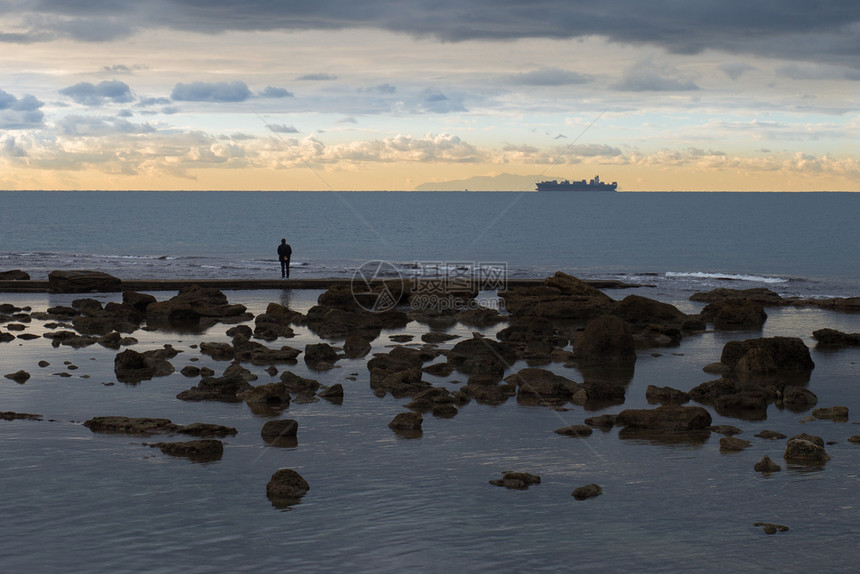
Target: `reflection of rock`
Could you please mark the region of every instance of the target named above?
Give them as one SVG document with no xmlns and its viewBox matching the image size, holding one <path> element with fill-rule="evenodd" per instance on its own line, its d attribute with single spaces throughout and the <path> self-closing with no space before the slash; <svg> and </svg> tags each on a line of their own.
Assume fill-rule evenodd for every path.
<svg viewBox="0 0 860 574">
<path fill-rule="evenodd" d="M 220 460 L 223 454 L 223 444 L 220 440 L 212 439 L 201 439 L 201 440 L 177 442 L 161 442 L 149 445 L 152 447 L 158 448 L 165 454 L 178 457 L 185 457 L 195 462 L 208 462 Z"/>
<path fill-rule="evenodd" d="M 576 488 L 571 494 L 576 500 L 583 500 L 601 495 L 603 492 L 601 487 L 595 483 Z"/>
<path fill-rule="evenodd" d="M 503 478 L 491 480 L 488 482 L 493 485 L 518 490 L 524 490 L 534 484 L 541 484 L 541 476 L 523 472 L 508 471 L 503 473 Z"/>
<path fill-rule="evenodd" d="M 292 505 L 299 503 L 301 498 L 309 491 L 310 487 L 306 480 L 298 473 L 291 469 L 282 468 L 274 473 L 267 484 L 266 490 L 268 499 L 277 508 L 287 508 Z"/>
</svg>

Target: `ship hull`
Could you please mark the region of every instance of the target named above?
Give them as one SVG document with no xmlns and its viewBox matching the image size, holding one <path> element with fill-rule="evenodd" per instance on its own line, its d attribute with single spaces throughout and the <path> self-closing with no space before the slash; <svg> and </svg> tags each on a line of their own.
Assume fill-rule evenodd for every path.
<svg viewBox="0 0 860 574">
<path fill-rule="evenodd" d="M 547 182 L 537 183 L 537 191 L 562 191 L 566 192 L 573 191 L 604 191 L 614 192 L 617 188 L 617 184 L 602 184 L 598 185 L 584 184 L 566 184 Z"/>
</svg>

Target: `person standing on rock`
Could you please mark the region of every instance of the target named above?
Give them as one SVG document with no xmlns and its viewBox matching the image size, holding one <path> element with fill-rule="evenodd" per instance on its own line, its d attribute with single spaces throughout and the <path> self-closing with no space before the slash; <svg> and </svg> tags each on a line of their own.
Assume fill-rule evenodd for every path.
<svg viewBox="0 0 860 574">
<path fill-rule="evenodd" d="M 281 244 L 278 246 L 277 251 L 281 267 L 282 278 L 289 278 L 290 266 L 290 261 L 292 250 L 290 245 L 286 243 L 286 239 L 285 238 L 281 240 Z"/>
</svg>

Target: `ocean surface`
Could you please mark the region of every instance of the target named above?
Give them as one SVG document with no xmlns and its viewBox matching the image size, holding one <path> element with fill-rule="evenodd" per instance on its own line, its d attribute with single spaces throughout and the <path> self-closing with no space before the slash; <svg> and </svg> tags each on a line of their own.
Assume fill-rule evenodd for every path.
<svg viewBox="0 0 860 574">
<path fill-rule="evenodd" d="M 730 571 L 847 572 L 860 560 L 860 446 L 846 440 L 860 433 L 860 348 L 817 350 L 811 332 L 826 327 L 860 333 L 860 316 L 805 307 L 770 309 L 763 331 L 709 332 L 686 337 L 678 347 L 640 350 L 623 404 L 591 411 L 569 403 L 563 411 L 518 403 L 514 397 L 498 407 L 470 402 L 451 420 L 425 414 L 422 438 L 401 439 L 386 426 L 409 400 L 373 395 L 365 359 L 341 359 L 332 371 L 313 371 L 303 362 L 278 368 L 346 389 L 343 403 L 294 401 L 283 413 L 254 413 L 245 403 L 185 402 L 175 396 L 198 382 L 179 373 L 184 366 L 211 367 L 218 375 L 230 364 L 199 353 L 201 341 L 229 341 L 222 324 L 202 332 L 135 331 L 137 352 L 170 345 L 182 352 L 171 361 L 178 372 L 132 385 L 115 381 L 114 351 L 97 345 L 78 349 L 51 346 L 46 323 L 35 319 L 16 332 L 40 336 L 0 344 L 0 410 L 41 414 L 44 420 L 0 420 L 0 517 L 0 566 L 8 572 L 375 572 L 725 572 Z M 593 194 L 481 193 L 0 192 L 0 270 L 23 269 L 39 280 L 56 268 L 99 269 L 124 278 L 277 278 L 276 246 L 284 236 L 293 247 L 294 277 L 352 277 L 366 262 L 385 261 L 391 275 L 469 274 L 490 264 L 504 267 L 508 277 L 543 277 L 559 270 L 584 278 L 616 278 L 644 286 L 606 292 L 616 299 L 633 293 L 669 302 L 692 314 L 701 309 L 688 295 L 717 287 L 767 287 L 785 296 L 860 296 L 860 264 L 856 256 L 860 194 L 706 193 Z M 816 365 L 807 384 L 821 406 L 848 405 L 848 422 L 817 421 L 770 404 L 766 420 L 743 420 L 711 412 L 715 424 L 737 425 L 752 446 L 741 452 L 721 453 L 718 433 L 700 441 L 669 442 L 620 436 L 617 428 L 574 439 L 552 432 L 592 416 L 649 406 L 644 393 L 649 384 L 686 390 L 717 377 L 703 372 L 730 340 L 777 335 L 803 338 Z M 170 418 L 175 423 L 209 422 L 236 427 L 219 462 L 199 463 L 163 454 L 145 443 L 186 438 L 94 434 L 81 423 L 103 415 Z M 822 466 L 789 465 L 782 459 L 785 441 L 755 438 L 764 429 L 822 436 L 832 459 Z M 288 290 L 226 291 L 228 298 L 258 315 L 273 301 L 306 313 L 321 291 Z M 307 495 L 290 509 L 274 508 L 265 495 L 266 483 L 277 468 L 298 470 L 312 487 Z M 268 447 L 260 437 L 261 426 L 276 417 L 299 421 L 297 446 Z M 0 292 L 0 302 L 41 311 L 78 299 L 78 295 Z M 543 481 L 522 492 L 489 485 L 507 469 L 539 474 Z M 382 331 L 371 352 L 388 352 L 396 335 L 412 335 L 416 344 L 429 326 L 413 322 L 400 331 Z M 300 348 L 320 340 L 304 327 L 295 327 L 296 337 L 267 344 Z M 572 490 L 595 481 L 605 494 L 576 502 Z M 454 391 L 466 380 L 456 374 L 424 379 Z M 767 476 L 752 469 L 767 454 L 783 469 Z M 556 363 L 544 367 L 581 383 L 581 372 Z M 790 530 L 769 536 L 755 522 L 783 523 Z M 471 337 L 475 327 L 458 324 L 446 330 L 461 339 Z M 2 377 L 21 368 L 32 375 L 24 385 Z M 262 384 L 278 380 L 262 368 L 248 365 Z M 119 294 L 96 294 L 100 302 L 119 301 Z M 493 337 L 504 325 L 479 330 Z"/>
<path fill-rule="evenodd" d="M 820 297 L 856 294 L 860 285 L 860 259 L 855 255 L 860 233 L 855 217 L 860 211 L 860 193 L 627 193 L 445 192 L 0 192 L 0 269 L 22 269 L 41 279 L 54 269 L 97 269 L 125 278 L 277 278 L 279 274 L 275 251 L 282 237 L 293 247 L 293 277 L 351 277 L 367 261 L 385 261 L 403 275 L 446 273 L 448 269 L 474 269 L 485 263 L 505 267 L 507 277 L 543 277 L 561 270 L 583 278 L 617 278 L 683 292 L 710 288 L 767 286 L 782 294 Z"/>
</svg>

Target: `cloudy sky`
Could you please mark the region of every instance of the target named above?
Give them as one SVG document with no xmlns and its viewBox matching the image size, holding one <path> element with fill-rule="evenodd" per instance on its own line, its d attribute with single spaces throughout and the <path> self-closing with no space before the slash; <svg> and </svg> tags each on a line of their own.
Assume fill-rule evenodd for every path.
<svg viewBox="0 0 860 574">
<path fill-rule="evenodd" d="M 860 190 L 860 3 L 841 0 L 532 0 L 316 0 L 312 1 L 140 0 L 0 0 L 0 189 L 307 189 L 312 190 L 533 189 L 535 180 L 600 177 L 618 181 L 622 190 Z"/>
</svg>

